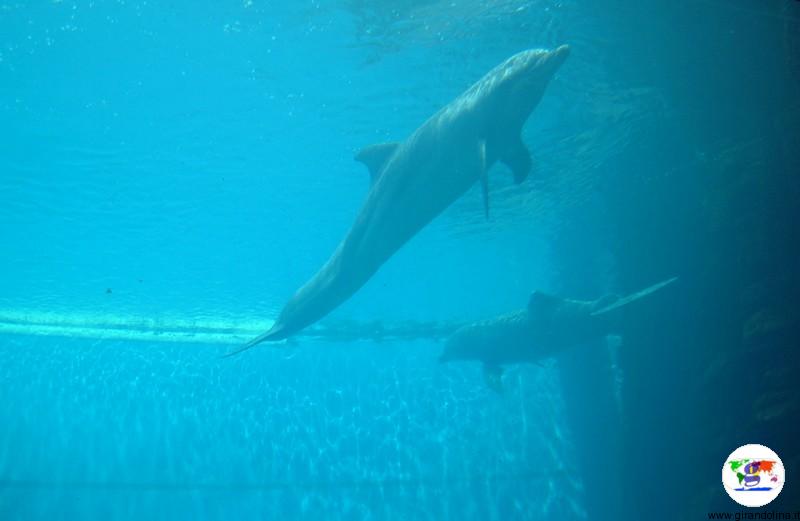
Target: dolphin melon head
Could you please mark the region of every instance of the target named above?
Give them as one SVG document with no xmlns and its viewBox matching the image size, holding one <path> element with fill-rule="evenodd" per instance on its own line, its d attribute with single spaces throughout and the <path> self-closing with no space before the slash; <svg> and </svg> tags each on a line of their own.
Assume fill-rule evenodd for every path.
<svg viewBox="0 0 800 521">
<path fill-rule="evenodd" d="M 501 112 L 507 118 L 515 121 L 516 125 L 521 126 L 539 102 L 550 80 L 569 55 L 569 48 L 566 44 L 553 50 L 535 49 L 523 51 L 509 58 L 495 69 L 490 75 L 495 83 L 494 94 Z"/>
<path fill-rule="evenodd" d="M 440 363 L 455 361 L 474 360 L 480 360 L 481 349 L 483 344 L 480 337 L 476 333 L 474 326 L 466 326 L 459 329 L 448 338 L 443 351 L 439 358 Z"/>
</svg>

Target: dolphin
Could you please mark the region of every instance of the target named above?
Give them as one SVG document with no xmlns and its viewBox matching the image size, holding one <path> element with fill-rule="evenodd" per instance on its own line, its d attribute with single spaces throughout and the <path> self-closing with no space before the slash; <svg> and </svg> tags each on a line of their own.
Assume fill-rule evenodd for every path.
<svg viewBox="0 0 800 521">
<path fill-rule="evenodd" d="M 509 167 L 516 183 L 520 183 L 527 177 L 532 165 L 531 156 L 521 138 L 522 127 L 540 100 L 551 78 L 570 53 L 568 46 L 563 45 L 553 50 L 526 50 L 507 59 L 421 125 L 405 141 L 372 145 L 361 150 L 355 157 L 369 169 L 371 184 L 366 199 L 352 227 L 326 263 L 288 302 L 271 328 L 227 356 L 241 352 L 262 342 L 286 339 L 325 316 L 355 293 L 397 250 L 477 181 L 481 182 L 485 211 L 488 218 L 488 171 L 498 160 Z"/>
<path fill-rule="evenodd" d="M 678 277 L 673 277 L 625 297 L 610 295 L 591 301 L 567 299 L 535 291 L 530 296 L 527 308 L 461 327 L 447 339 L 444 350 L 439 358 L 439 362 L 464 361 L 478 361 L 482 363 L 485 381 L 493 391 L 502 392 L 503 365 L 526 363 L 537 363 L 557 355 L 568 348 L 590 342 L 619 331 L 619 315 L 615 311 L 659 290 L 675 281 Z"/>
<path fill-rule="evenodd" d="M 531 168 L 531 156 L 521 138 L 522 127 L 541 98 L 548 83 L 569 53 L 569 46 L 563 45 L 552 51 L 538 49 L 523 51 L 504 61 L 457 98 L 432 116 L 403 142 L 373 144 L 360 151 L 355 158 L 367 166 L 372 181 L 366 200 L 348 233 L 322 268 L 286 304 L 271 329 L 230 354 L 236 354 L 262 342 L 282 340 L 319 320 L 355 293 L 405 243 L 473 185 L 477 181 L 481 181 L 485 213 L 489 215 L 488 170 L 499 160 L 511 169 L 516 183 L 522 183 Z"/>
</svg>

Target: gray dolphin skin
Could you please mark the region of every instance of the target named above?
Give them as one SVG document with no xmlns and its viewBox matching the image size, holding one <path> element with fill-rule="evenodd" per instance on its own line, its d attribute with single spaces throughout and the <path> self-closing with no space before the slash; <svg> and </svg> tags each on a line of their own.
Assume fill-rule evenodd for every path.
<svg viewBox="0 0 800 521">
<path fill-rule="evenodd" d="M 288 301 L 271 329 L 227 356 L 238 353 L 262 342 L 286 339 L 323 317 L 350 297 L 407 241 L 478 181 L 482 184 L 485 211 L 488 217 L 488 169 L 499 160 L 510 168 L 517 183 L 523 182 L 530 170 L 532 162 L 529 151 L 521 140 L 521 130 L 528 117 L 539 102 L 551 78 L 570 53 L 568 46 L 563 45 L 553 50 L 527 50 L 514 55 L 496 67 L 461 95 L 430 118 L 403 142 L 372 145 L 359 152 L 355 158 L 368 167 L 372 181 L 367 197 L 352 227 L 326 264 Z"/>
<path fill-rule="evenodd" d="M 626 297 L 610 295 L 591 301 L 572 300 L 537 292 L 531 294 L 527 308 L 497 317 L 467 325 L 458 330 L 447 341 L 439 362 L 462 361 L 478 361 L 482 363 L 486 382 L 491 389 L 502 393 L 502 374 L 504 365 L 524 363 L 536 363 L 555 356 L 568 348 L 587 343 L 618 331 L 620 316 L 615 311 L 657 291 L 678 279 L 673 277 Z"/>
</svg>

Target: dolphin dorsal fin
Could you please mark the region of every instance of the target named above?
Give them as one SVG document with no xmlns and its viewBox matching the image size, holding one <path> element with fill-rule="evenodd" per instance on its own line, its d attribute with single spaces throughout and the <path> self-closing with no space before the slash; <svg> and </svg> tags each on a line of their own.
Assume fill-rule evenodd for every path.
<svg viewBox="0 0 800 521">
<path fill-rule="evenodd" d="M 396 142 L 386 142 L 372 145 L 365 147 L 356 154 L 355 159 L 360 162 L 366 165 L 369 171 L 372 182 L 374 183 L 380 175 L 384 167 L 396 150 L 400 143 Z"/>
<path fill-rule="evenodd" d="M 491 390 L 499 394 L 503 394 L 503 384 L 502 380 L 503 374 L 503 368 L 497 365 L 489 364 L 484 364 L 483 369 L 484 378 L 487 385 Z"/>
<path fill-rule="evenodd" d="M 530 314 L 539 315 L 545 312 L 548 312 L 555 308 L 560 300 L 559 298 L 537 290 L 531 293 L 528 304 L 528 311 Z"/>
</svg>

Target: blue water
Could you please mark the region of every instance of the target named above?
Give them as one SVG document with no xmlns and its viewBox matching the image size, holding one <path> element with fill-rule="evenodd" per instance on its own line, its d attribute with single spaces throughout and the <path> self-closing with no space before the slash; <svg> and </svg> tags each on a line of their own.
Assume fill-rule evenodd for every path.
<svg viewBox="0 0 800 521">
<path fill-rule="evenodd" d="M 791 0 L 662 3 L 648 8 L 634 1 L 456 0 L 162 2 L 65 0 L 0 2 L 0 519 L 636 519 L 668 513 L 692 520 L 713 508 L 733 508 L 717 479 L 726 454 L 744 443 L 766 443 L 784 457 L 788 475 L 797 450 L 794 338 L 798 322 L 796 205 L 800 115 L 800 4 Z M 502 396 L 488 390 L 478 364 L 439 365 L 442 335 L 421 332 L 417 340 L 299 338 L 279 347 L 261 346 L 228 360 L 219 357 L 248 337 L 236 328 L 264 329 L 295 290 L 322 265 L 349 228 L 369 187 L 369 175 L 352 157 L 365 145 L 406 138 L 423 121 L 501 61 L 520 50 L 568 43 L 572 51 L 524 128 L 523 139 L 533 153 L 534 171 L 521 186 L 499 165 L 490 174 L 491 215 L 485 220 L 480 189 L 475 186 L 393 256 L 361 290 L 324 320 L 322 324 L 440 324 L 475 320 L 522 308 L 534 289 L 578 298 L 630 293 L 675 275 L 681 279 L 617 338 L 571 351 L 551 364 L 509 367 Z M 756 372 L 772 385 L 746 397 L 726 395 L 730 364 L 742 368 L 764 346 Z M 699 483 L 657 483 L 650 471 L 671 453 L 692 455 Z M 195 331 L 222 331 L 219 342 L 168 339 L 164 329 L 178 321 Z M 138 338 L 115 336 L 112 330 L 135 322 Z M 44 324 L 66 326 L 56 334 Z"/>
</svg>

